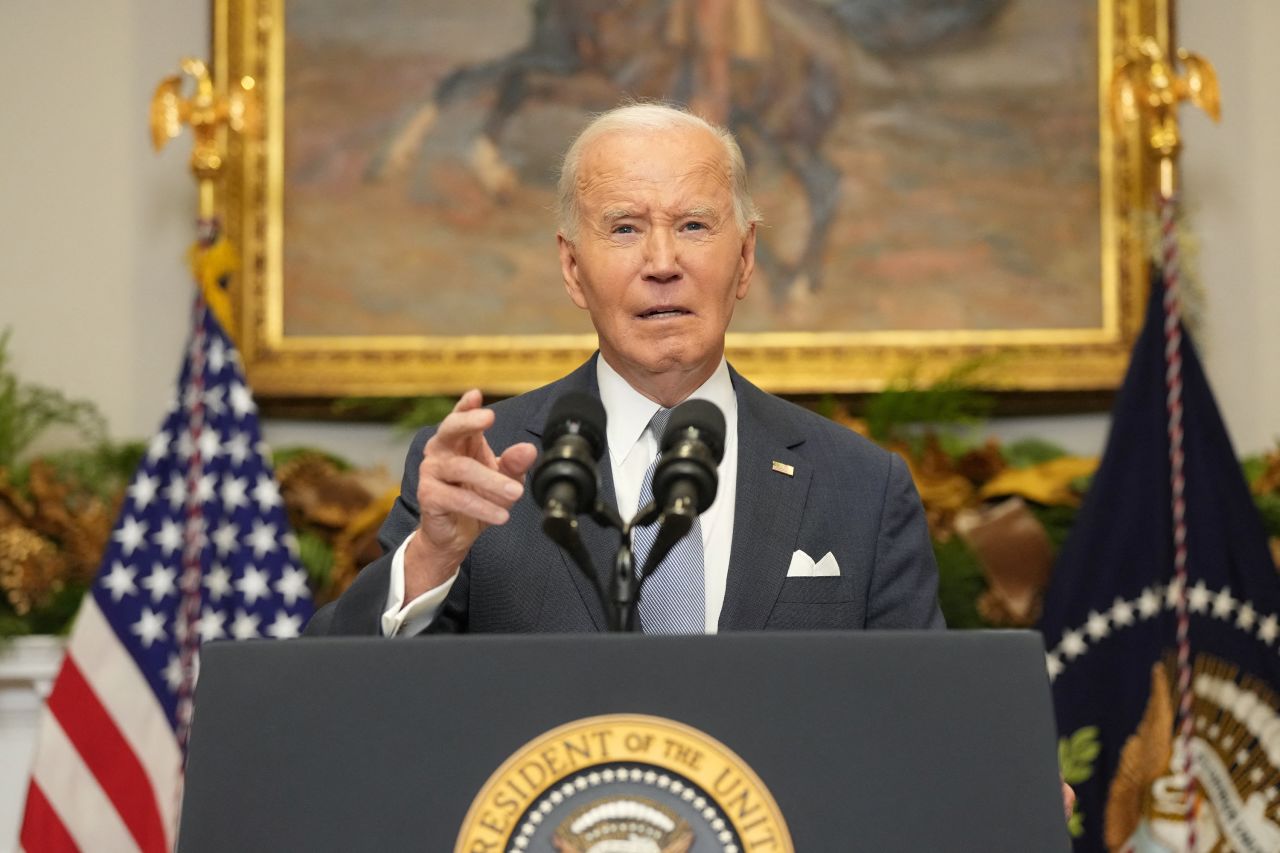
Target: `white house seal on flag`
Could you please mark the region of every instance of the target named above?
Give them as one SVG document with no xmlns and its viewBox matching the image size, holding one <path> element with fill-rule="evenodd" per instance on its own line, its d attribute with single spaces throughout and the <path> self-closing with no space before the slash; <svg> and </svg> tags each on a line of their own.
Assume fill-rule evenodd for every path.
<svg viewBox="0 0 1280 853">
<path fill-rule="evenodd" d="M 1194 786 L 1185 772 L 1180 740 L 1174 737 L 1174 698 L 1167 663 L 1152 666 L 1151 691 L 1142 720 L 1121 751 L 1120 764 L 1110 786 L 1105 817 L 1105 838 L 1109 849 L 1132 851 L 1180 851 L 1188 849 L 1193 822 L 1197 849 L 1261 853 L 1280 849 L 1280 722 L 1275 695 L 1255 678 L 1240 678 L 1238 669 L 1209 655 L 1197 656 L 1193 683 L 1196 696 L 1191 751 L 1198 778 Z M 1203 795 L 1193 810 L 1187 807 L 1198 789 Z"/>
</svg>

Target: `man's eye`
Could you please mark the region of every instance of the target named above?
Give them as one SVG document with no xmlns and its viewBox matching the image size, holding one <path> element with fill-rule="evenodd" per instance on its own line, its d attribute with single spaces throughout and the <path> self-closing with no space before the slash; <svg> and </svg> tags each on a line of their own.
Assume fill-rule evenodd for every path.
<svg viewBox="0 0 1280 853">
<path fill-rule="evenodd" d="M 634 226 L 627 224 L 622 224 L 614 226 L 612 233 L 617 234 L 631 234 L 636 233 Z"/>
<path fill-rule="evenodd" d="M 697 221 L 686 222 L 684 226 L 684 230 L 706 230 L 707 227 L 704 223 Z"/>
</svg>

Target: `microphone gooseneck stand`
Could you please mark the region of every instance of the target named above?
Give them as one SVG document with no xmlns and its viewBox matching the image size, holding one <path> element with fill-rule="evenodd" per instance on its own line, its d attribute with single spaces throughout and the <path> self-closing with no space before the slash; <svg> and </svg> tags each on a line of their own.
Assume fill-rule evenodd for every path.
<svg viewBox="0 0 1280 853">
<path fill-rule="evenodd" d="M 663 512 L 652 500 L 628 523 L 620 527 L 620 543 L 610 580 L 609 614 L 611 631 L 639 631 L 640 627 L 634 611 L 644 582 L 671 550 L 691 529 L 697 513 Z M 633 529 L 653 523 L 661 524 L 656 540 L 639 572 L 635 571 L 632 538 Z"/>
<path fill-rule="evenodd" d="M 624 522 L 614 508 L 597 499 L 590 515 L 599 526 L 619 531 L 619 544 L 610 574 L 608 591 L 603 589 L 591 558 L 578 533 L 578 518 L 567 512 L 549 512 L 544 519 L 543 530 L 555 542 L 562 547 L 595 590 L 606 613 L 609 632 L 634 632 L 640 630 L 635 610 L 644 582 L 678 542 L 691 530 L 697 514 L 692 502 L 680 501 L 665 513 L 652 501 L 640 510 L 630 522 Z M 638 573 L 635 568 L 632 540 L 633 530 L 654 523 L 661 524 L 654 545 Z"/>
</svg>

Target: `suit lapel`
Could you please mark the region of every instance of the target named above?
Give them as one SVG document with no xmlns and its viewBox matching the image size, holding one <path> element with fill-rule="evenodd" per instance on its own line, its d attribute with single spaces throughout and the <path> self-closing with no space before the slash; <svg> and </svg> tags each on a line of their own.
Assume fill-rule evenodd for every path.
<svg viewBox="0 0 1280 853">
<path fill-rule="evenodd" d="M 797 542 L 812 471 L 795 450 L 805 439 L 786 403 L 766 394 L 733 372 L 733 379 L 738 399 L 738 460 L 733 535 L 725 598 L 719 622 L 719 630 L 762 630 L 779 593 Z M 774 460 L 794 467 L 793 477 L 773 470 Z"/>
<path fill-rule="evenodd" d="M 548 394 L 544 403 L 533 412 L 525 426 L 526 431 L 535 439 L 534 443 L 541 449 L 541 438 L 547 416 L 554 402 L 565 393 L 577 391 L 599 396 L 596 368 L 597 354 L 558 383 L 552 394 Z M 579 523 L 580 538 L 590 556 L 600 588 L 607 594 L 609 574 L 619 541 L 617 532 L 599 526 L 584 516 Z M 607 626 L 607 618 L 596 588 L 562 548 L 556 547 L 565 571 L 569 573 L 597 630 L 604 631 Z M 608 504 L 617 506 L 608 451 L 606 445 L 600 466 L 600 497 Z"/>
</svg>

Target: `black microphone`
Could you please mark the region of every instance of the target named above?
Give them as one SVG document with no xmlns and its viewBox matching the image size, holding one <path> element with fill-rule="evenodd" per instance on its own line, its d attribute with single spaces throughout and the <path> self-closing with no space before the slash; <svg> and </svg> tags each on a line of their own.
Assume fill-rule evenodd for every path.
<svg viewBox="0 0 1280 853">
<path fill-rule="evenodd" d="M 605 411 L 599 399 L 586 393 L 570 392 L 554 402 L 545 426 L 542 440 L 543 452 L 533 471 L 531 489 L 533 498 L 543 509 L 543 528 L 551 538 L 560 543 L 575 530 L 577 515 L 591 512 L 595 504 L 598 487 L 597 463 L 605 445 Z"/>
<path fill-rule="evenodd" d="M 656 505 L 662 508 L 664 516 L 684 516 L 690 519 L 706 511 L 714 502 L 718 485 L 718 465 L 723 457 L 726 429 L 724 415 L 716 405 L 706 400 L 694 399 L 681 404 L 673 409 L 660 444 L 660 456 L 654 471 L 653 492 Z"/>
</svg>

